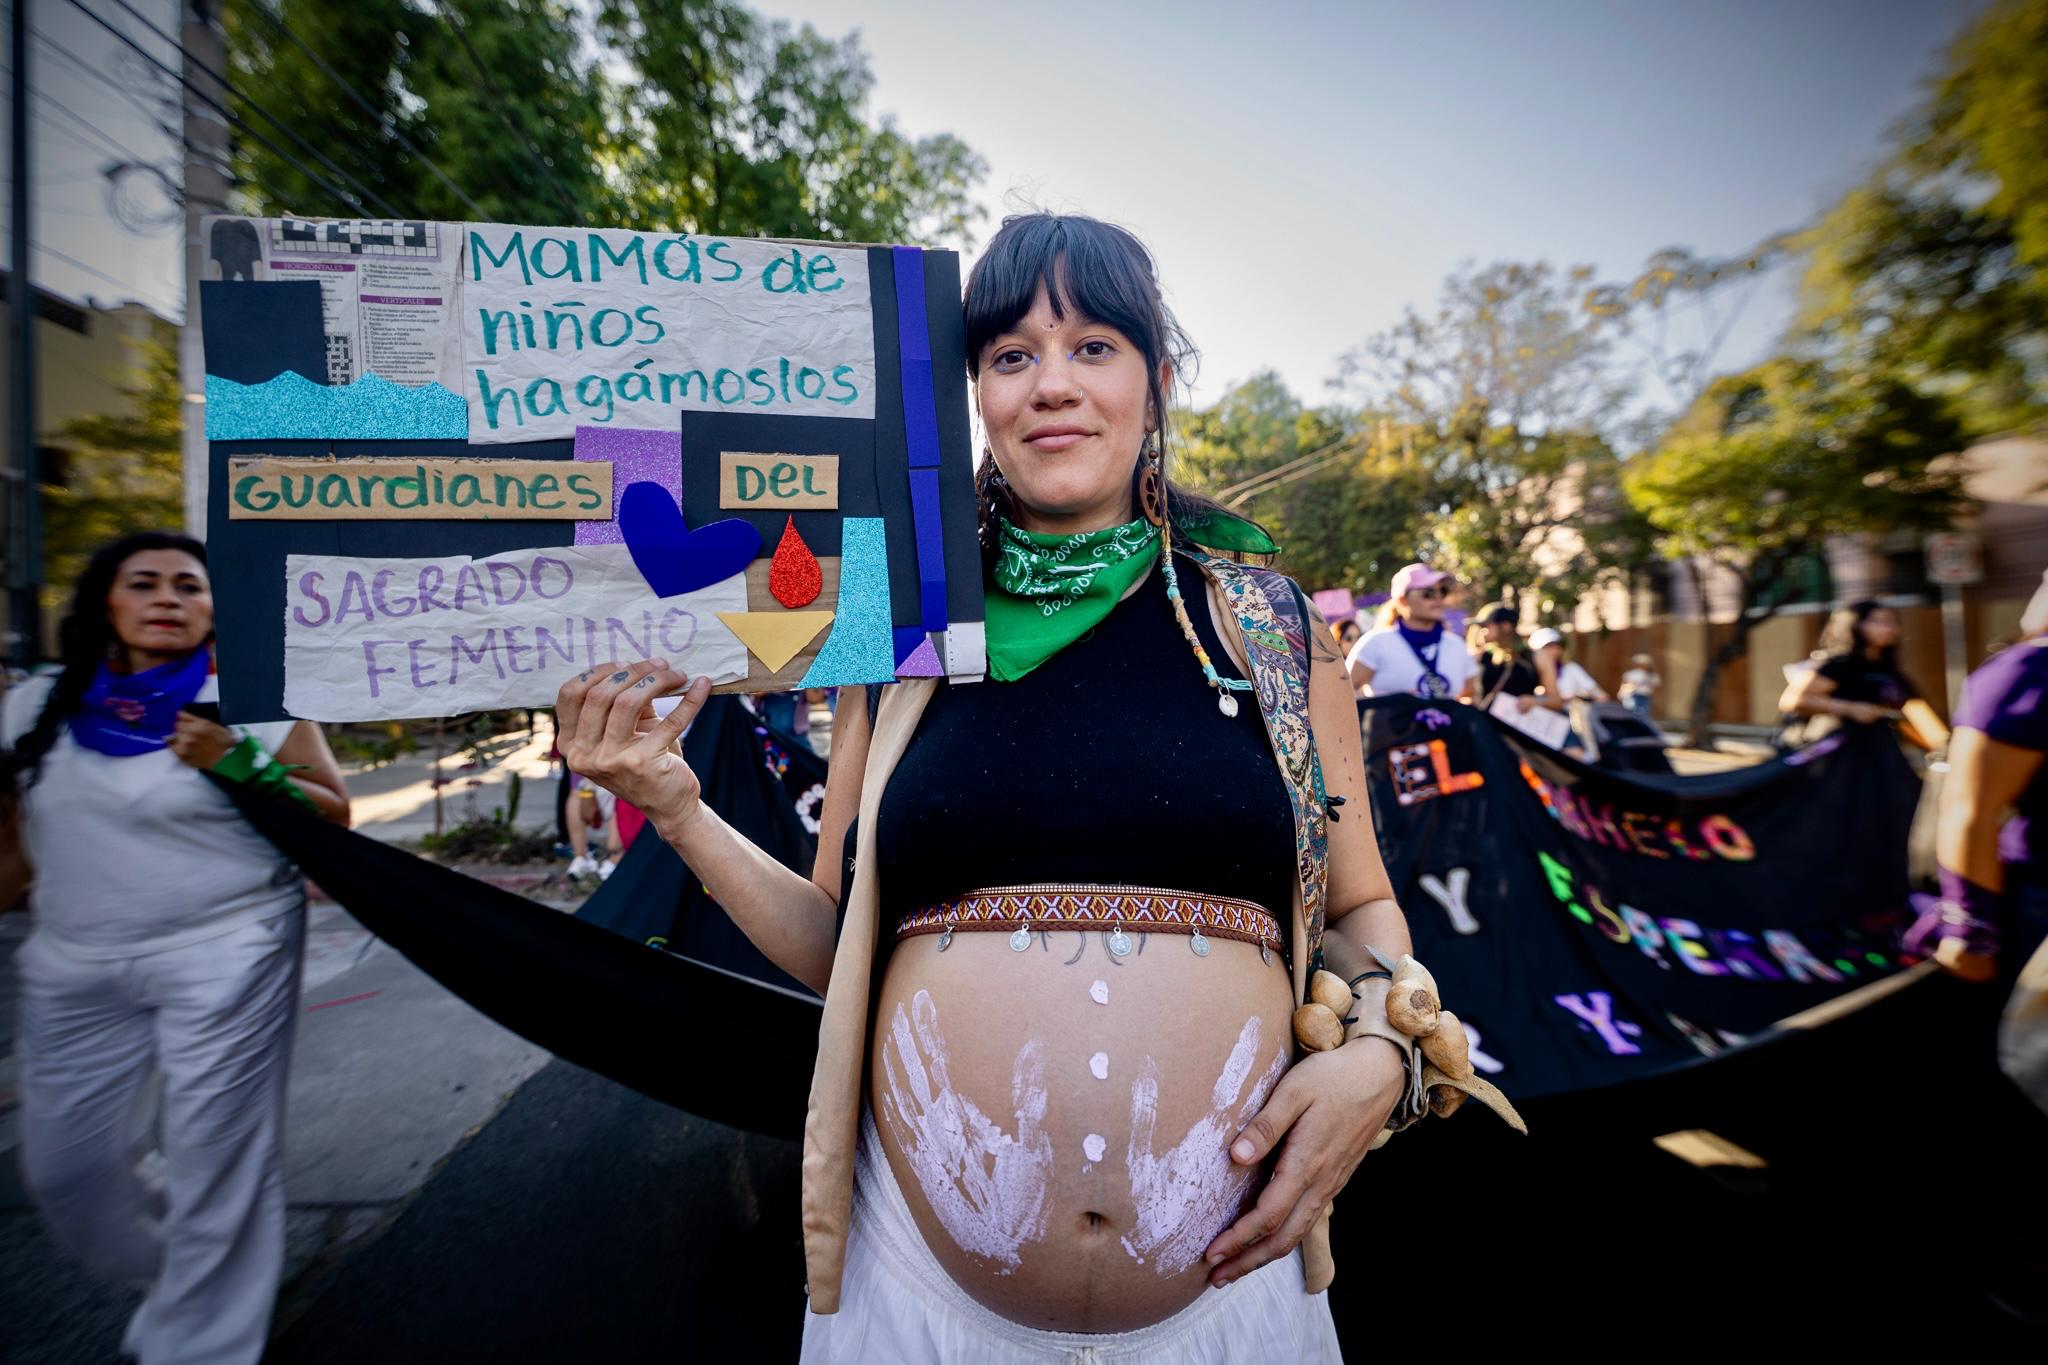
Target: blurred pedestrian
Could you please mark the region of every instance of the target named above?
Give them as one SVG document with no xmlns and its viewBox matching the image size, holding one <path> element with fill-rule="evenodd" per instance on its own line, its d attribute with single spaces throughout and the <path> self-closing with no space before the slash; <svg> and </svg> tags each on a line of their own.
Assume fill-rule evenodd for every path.
<svg viewBox="0 0 2048 1365">
<path fill-rule="evenodd" d="M 1581 664 L 1566 657 L 1568 647 L 1564 634 L 1553 628 L 1542 628 L 1531 634 L 1529 646 L 1541 672 L 1544 664 L 1555 679 L 1554 693 L 1567 701 L 1582 700 L 1593 702 L 1606 702 L 1610 696 Z"/>
<path fill-rule="evenodd" d="M 228 728 L 216 722 L 218 689 L 212 673 L 213 604 L 202 545 L 182 535 L 144 532 L 102 548 L 83 570 L 62 636 L 63 669 L 8 693 L 0 733 L 13 747 L 0 758 L 0 839 L 18 844 L 35 927 L 15 958 L 21 992 L 17 1044 L 23 1180 L 58 1242 L 108 1279 L 148 1286 L 122 1344 L 142 1364 L 254 1365 L 263 1352 L 284 1258 L 283 1120 L 304 934 L 304 882 L 207 774 L 348 823 L 348 795 L 319 727 L 289 720 Z M 0 906 L 19 895 L 20 886 L 0 886 Z"/>
<path fill-rule="evenodd" d="M 1348 653 L 1346 663 L 1353 686 L 1364 696 L 1410 694 L 1438 700 L 1467 695 L 1477 670 L 1463 640 L 1442 623 L 1451 583 L 1450 575 L 1420 563 L 1410 563 L 1394 574 L 1391 599 L 1382 607 L 1379 627 L 1365 633 Z"/>
<path fill-rule="evenodd" d="M 2023 640 L 1995 655 L 1967 679 L 1948 748 L 1949 770 L 1940 797 L 1935 849 L 1942 892 L 1938 906 L 1915 925 L 1908 947 L 1931 955 L 1947 970 L 1971 980 L 1991 980 L 2004 968 L 2009 976 L 2048 935 L 2048 778 L 2042 763 L 2048 752 L 2048 574 L 2022 617 Z"/>
<path fill-rule="evenodd" d="M 570 796 L 566 817 L 567 833 L 574 854 L 566 874 L 571 877 L 594 875 L 606 880 L 615 869 L 623 844 L 617 813 L 617 801 L 613 794 L 579 775 L 572 775 Z M 599 833 L 606 855 L 601 861 L 591 853 L 593 830 Z"/>
<path fill-rule="evenodd" d="M 1490 707 L 1496 697 L 1504 696 L 1529 699 L 1519 704 L 1524 712 L 1542 703 L 1537 695 L 1544 682 L 1536 660 L 1519 636 L 1519 616 L 1515 609 L 1502 602 L 1483 607 L 1475 619 L 1473 627 L 1482 643 L 1476 701 L 1483 708 Z M 1562 710 L 1561 699 L 1549 708 Z"/>
<path fill-rule="evenodd" d="M 1835 611 L 1823 635 L 1817 666 L 1792 679 L 1780 700 L 1780 711 L 1796 717 L 1825 718 L 1833 723 L 1874 724 L 1886 721 L 1904 721 L 1910 736 L 1929 751 L 1947 748 L 1949 732 L 1915 683 L 1903 673 L 1897 657 L 1902 632 L 1896 611 L 1868 598 Z M 1807 725 L 1801 739 L 1809 742 L 1825 731 Z"/>
<path fill-rule="evenodd" d="M 1355 618 L 1345 618 L 1336 623 L 1337 637 L 1340 650 L 1348 657 L 1364 633 L 1364 629 Z"/>
<path fill-rule="evenodd" d="M 1642 719 L 1652 719 L 1656 695 L 1661 687 L 1661 676 L 1655 671 L 1653 657 L 1646 653 L 1636 653 L 1631 660 L 1631 667 L 1623 675 L 1619 696 L 1622 703 Z"/>
<path fill-rule="evenodd" d="M 1562 632 L 1548 626 L 1534 631 L 1529 640 L 1530 655 L 1541 681 L 1539 694 L 1518 699 L 1524 715 L 1540 706 L 1565 713 L 1571 723 L 1559 743 L 1564 750 L 1581 753 L 1587 749 L 1586 736 L 1592 732 L 1591 705 L 1608 700 L 1608 695 L 1584 667 L 1565 657 L 1567 646 Z"/>
</svg>

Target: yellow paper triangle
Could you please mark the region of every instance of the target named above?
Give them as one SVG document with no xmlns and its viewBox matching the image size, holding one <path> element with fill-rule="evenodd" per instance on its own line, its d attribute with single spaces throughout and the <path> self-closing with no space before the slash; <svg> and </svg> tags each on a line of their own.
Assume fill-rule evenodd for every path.
<svg viewBox="0 0 2048 1365">
<path fill-rule="evenodd" d="M 771 673 L 779 671 L 804 648 L 833 620 L 835 612 L 826 611 L 718 612 L 717 616 L 746 646 Z"/>
</svg>

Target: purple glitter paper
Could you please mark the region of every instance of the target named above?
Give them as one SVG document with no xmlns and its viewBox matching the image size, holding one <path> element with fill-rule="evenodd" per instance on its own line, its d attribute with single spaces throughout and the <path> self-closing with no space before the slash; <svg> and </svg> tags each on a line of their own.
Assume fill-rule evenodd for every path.
<svg viewBox="0 0 2048 1365">
<path fill-rule="evenodd" d="M 681 501 L 680 462 L 681 446 L 680 429 L 665 431 L 619 429 L 579 425 L 575 430 L 574 458 L 612 463 L 613 519 L 606 521 L 587 520 L 575 522 L 575 545 L 624 543 L 616 514 L 625 488 L 636 482 L 652 482 L 664 488 L 679 506 Z"/>
</svg>

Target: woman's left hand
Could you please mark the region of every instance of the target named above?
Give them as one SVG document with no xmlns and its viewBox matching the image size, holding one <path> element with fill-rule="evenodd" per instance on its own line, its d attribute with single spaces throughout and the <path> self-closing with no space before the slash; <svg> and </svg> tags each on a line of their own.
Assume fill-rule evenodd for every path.
<svg viewBox="0 0 2048 1365">
<path fill-rule="evenodd" d="M 188 765 L 201 770 L 209 770 L 239 742 L 233 732 L 217 723 L 185 712 L 179 712 L 175 730 L 168 743 L 171 752 Z"/>
<path fill-rule="evenodd" d="M 1253 1208 L 1213 1241 L 1205 1254 L 1212 1286 L 1222 1286 L 1293 1251 L 1352 1176 L 1405 1090 L 1407 1069 L 1394 1046 L 1362 1036 L 1330 1052 L 1311 1054 L 1288 1071 L 1262 1108 L 1232 1144 L 1231 1159 L 1239 1166 L 1255 1166 L 1277 1147 L 1280 1153 L 1271 1178 Z"/>
</svg>

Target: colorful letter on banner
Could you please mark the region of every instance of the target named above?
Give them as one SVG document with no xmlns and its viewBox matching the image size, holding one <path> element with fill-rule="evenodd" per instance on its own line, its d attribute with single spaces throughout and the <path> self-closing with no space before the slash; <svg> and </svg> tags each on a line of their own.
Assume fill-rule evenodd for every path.
<svg viewBox="0 0 2048 1365">
<path fill-rule="evenodd" d="M 892 252 L 896 290 L 901 390 L 916 542 L 923 630 L 942 633 L 948 625 L 938 469 L 941 459 L 936 413 L 922 251 L 914 247 L 895 247 Z"/>
</svg>

